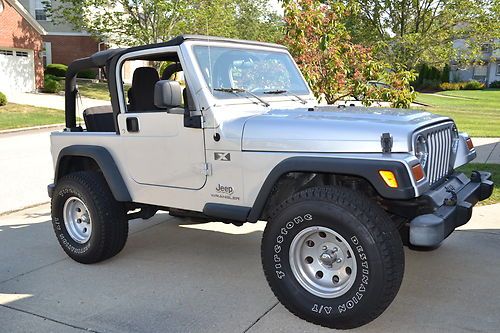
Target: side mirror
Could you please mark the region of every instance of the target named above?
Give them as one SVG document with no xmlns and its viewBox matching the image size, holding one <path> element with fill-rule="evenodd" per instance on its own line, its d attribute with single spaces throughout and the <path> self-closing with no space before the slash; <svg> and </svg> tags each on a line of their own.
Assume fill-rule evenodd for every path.
<svg viewBox="0 0 500 333">
<path fill-rule="evenodd" d="M 154 102 L 155 106 L 161 109 L 172 108 L 178 107 L 182 105 L 182 89 L 178 81 L 164 80 L 160 80 L 155 84 L 154 93 Z"/>
</svg>

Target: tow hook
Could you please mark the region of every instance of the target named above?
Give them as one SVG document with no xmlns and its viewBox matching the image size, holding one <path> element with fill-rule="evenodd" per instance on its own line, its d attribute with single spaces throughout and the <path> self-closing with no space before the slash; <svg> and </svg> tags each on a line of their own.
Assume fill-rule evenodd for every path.
<svg viewBox="0 0 500 333">
<path fill-rule="evenodd" d="M 452 195 L 448 198 L 445 198 L 444 200 L 444 204 L 447 206 L 456 206 L 458 201 L 458 198 L 454 188 L 450 188 L 446 187 L 446 192 L 450 193 Z"/>
<path fill-rule="evenodd" d="M 470 177 L 472 182 L 481 182 L 481 176 L 480 172 L 476 171 L 473 171 L 471 175 L 471 177 Z"/>
</svg>

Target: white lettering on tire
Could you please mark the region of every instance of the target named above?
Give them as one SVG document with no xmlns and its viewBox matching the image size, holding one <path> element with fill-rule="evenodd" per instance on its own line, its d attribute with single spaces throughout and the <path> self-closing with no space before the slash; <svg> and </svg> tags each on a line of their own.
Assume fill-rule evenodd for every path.
<svg viewBox="0 0 500 333">
<path fill-rule="evenodd" d="M 305 221 L 311 221 L 313 217 L 309 212 L 303 216 L 297 216 L 292 219 L 285 224 L 285 227 L 281 228 L 280 232 L 281 234 L 276 237 L 276 242 L 274 246 L 274 254 L 273 258 L 275 263 L 275 272 L 277 276 L 280 281 L 285 276 L 285 272 L 281 271 L 282 265 L 280 264 L 281 260 L 280 254 L 282 249 L 281 245 L 284 241 L 284 237 L 288 235 L 289 231 L 293 229 L 295 226 L 300 224 Z"/>
</svg>

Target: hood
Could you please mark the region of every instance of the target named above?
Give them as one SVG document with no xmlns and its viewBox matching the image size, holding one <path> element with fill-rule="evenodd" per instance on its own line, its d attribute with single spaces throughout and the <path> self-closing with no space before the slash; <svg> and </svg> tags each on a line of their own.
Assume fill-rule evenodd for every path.
<svg viewBox="0 0 500 333">
<path fill-rule="evenodd" d="M 406 152 L 411 151 L 411 137 L 414 130 L 436 123 L 451 119 L 421 111 L 400 109 L 353 107 L 339 108 L 335 106 L 320 106 L 311 111 L 307 109 L 279 110 L 272 110 L 267 113 L 246 119 L 243 131 L 242 150 L 247 151 L 317 152 L 340 152 L 351 153 L 370 152 L 377 153 L 381 152 L 381 139 L 382 133 L 390 133 L 393 138 L 393 152 Z"/>
</svg>

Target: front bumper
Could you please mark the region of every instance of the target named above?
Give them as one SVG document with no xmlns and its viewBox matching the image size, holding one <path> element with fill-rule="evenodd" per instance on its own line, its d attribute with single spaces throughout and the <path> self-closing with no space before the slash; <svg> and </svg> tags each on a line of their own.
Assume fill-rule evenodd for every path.
<svg viewBox="0 0 500 333">
<path fill-rule="evenodd" d="M 462 173 L 455 174 L 445 183 L 438 188 L 427 192 L 423 194 L 436 208 L 433 213 L 418 216 L 411 220 L 409 234 L 409 242 L 413 245 L 430 247 L 438 245 L 458 227 L 468 222 L 472 215 L 472 207 L 478 202 L 486 199 L 490 197 L 494 186 L 491 180 L 491 174 L 487 172 L 474 171 L 470 179 Z"/>
</svg>

